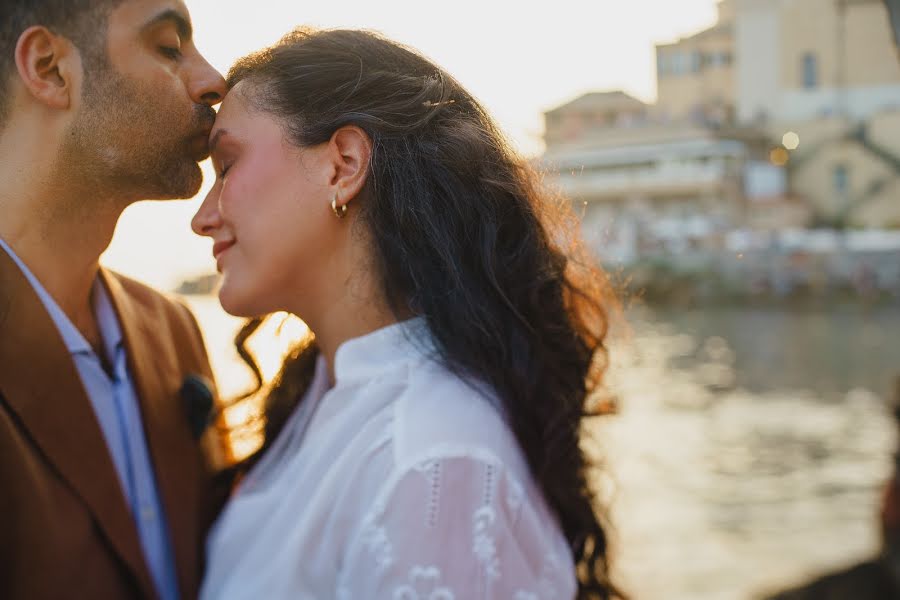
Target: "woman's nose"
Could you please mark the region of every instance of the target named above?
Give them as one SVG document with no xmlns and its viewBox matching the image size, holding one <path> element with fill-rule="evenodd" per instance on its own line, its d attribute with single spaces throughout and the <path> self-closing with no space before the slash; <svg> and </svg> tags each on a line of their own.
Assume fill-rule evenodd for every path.
<svg viewBox="0 0 900 600">
<path fill-rule="evenodd" d="M 191 224 L 191 228 L 197 235 L 206 236 L 211 236 L 221 227 L 222 223 L 221 215 L 218 209 L 218 186 L 215 186 L 206 196 L 197 212 L 192 219 Z"/>
</svg>

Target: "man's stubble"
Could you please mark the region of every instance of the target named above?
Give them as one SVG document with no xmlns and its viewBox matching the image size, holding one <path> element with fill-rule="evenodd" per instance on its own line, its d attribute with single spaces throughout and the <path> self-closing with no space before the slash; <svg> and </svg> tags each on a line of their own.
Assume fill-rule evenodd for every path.
<svg viewBox="0 0 900 600">
<path fill-rule="evenodd" d="M 184 103 L 165 96 L 148 84 L 126 77 L 107 64 L 96 64 L 86 73 L 82 107 L 60 151 L 59 167 L 74 185 L 97 198 L 108 198 L 111 202 L 128 204 L 137 200 L 190 198 L 198 192 L 202 181 L 202 174 L 197 163 L 196 149 L 191 144 L 191 138 L 212 124 L 215 114 L 209 106 L 195 104 L 192 110 L 186 110 Z M 81 200 L 89 204 L 89 197 Z"/>
</svg>

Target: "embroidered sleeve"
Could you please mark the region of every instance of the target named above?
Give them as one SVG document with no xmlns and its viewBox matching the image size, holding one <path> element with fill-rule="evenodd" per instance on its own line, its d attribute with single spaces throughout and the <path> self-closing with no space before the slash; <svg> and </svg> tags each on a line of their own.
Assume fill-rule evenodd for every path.
<svg viewBox="0 0 900 600">
<path fill-rule="evenodd" d="M 429 460 L 417 464 L 386 484 L 380 496 L 376 498 L 342 564 L 338 595 L 341 600 L 372 598 L 395 600 L 485 600 L 492 599 L 533 600 L 573 598 L 575 593 L 574 567 L 556 523 L 539 498 L 531 495 L 497 461 L 467 456 Z"/>
</svg>

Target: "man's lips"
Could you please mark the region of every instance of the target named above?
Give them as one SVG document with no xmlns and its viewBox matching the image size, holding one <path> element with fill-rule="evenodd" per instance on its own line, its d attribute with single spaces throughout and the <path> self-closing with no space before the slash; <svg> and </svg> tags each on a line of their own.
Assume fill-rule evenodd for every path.
<svg viewBox="0 0 900 600">
<path fill-rule="evenodd" d="M 196 162 L 201 162 L 209 157 L 209 130 L 205 130 L 191 137 L 189 142 L 192 156 Z"/>
<path fill-rule="evenodd" d="M 227 241 L 222 241 L 216 242 L 213 246 L 212 252 L 214 259 L 218 259 L 220 255 L 235 244 L 235 240 L 231 240 Z"/>
</svg>

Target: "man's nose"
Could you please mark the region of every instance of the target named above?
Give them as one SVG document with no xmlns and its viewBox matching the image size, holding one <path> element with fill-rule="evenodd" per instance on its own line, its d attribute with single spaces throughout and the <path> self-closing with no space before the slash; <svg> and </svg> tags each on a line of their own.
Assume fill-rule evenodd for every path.
<svg viewBox="0 0 900 600">
<path fill-rule="evenodd" d="M 221 102 L 224 98 L 227 92 L 226 82 L 221 74 L 206 61 L 203 57 L 198 55 L 197 64 L 191 75 L 191 80 L 189 83 L 189 92 L 193 101 L 198 104 L 204 104 L 213 106 Z"/>
</svg>

